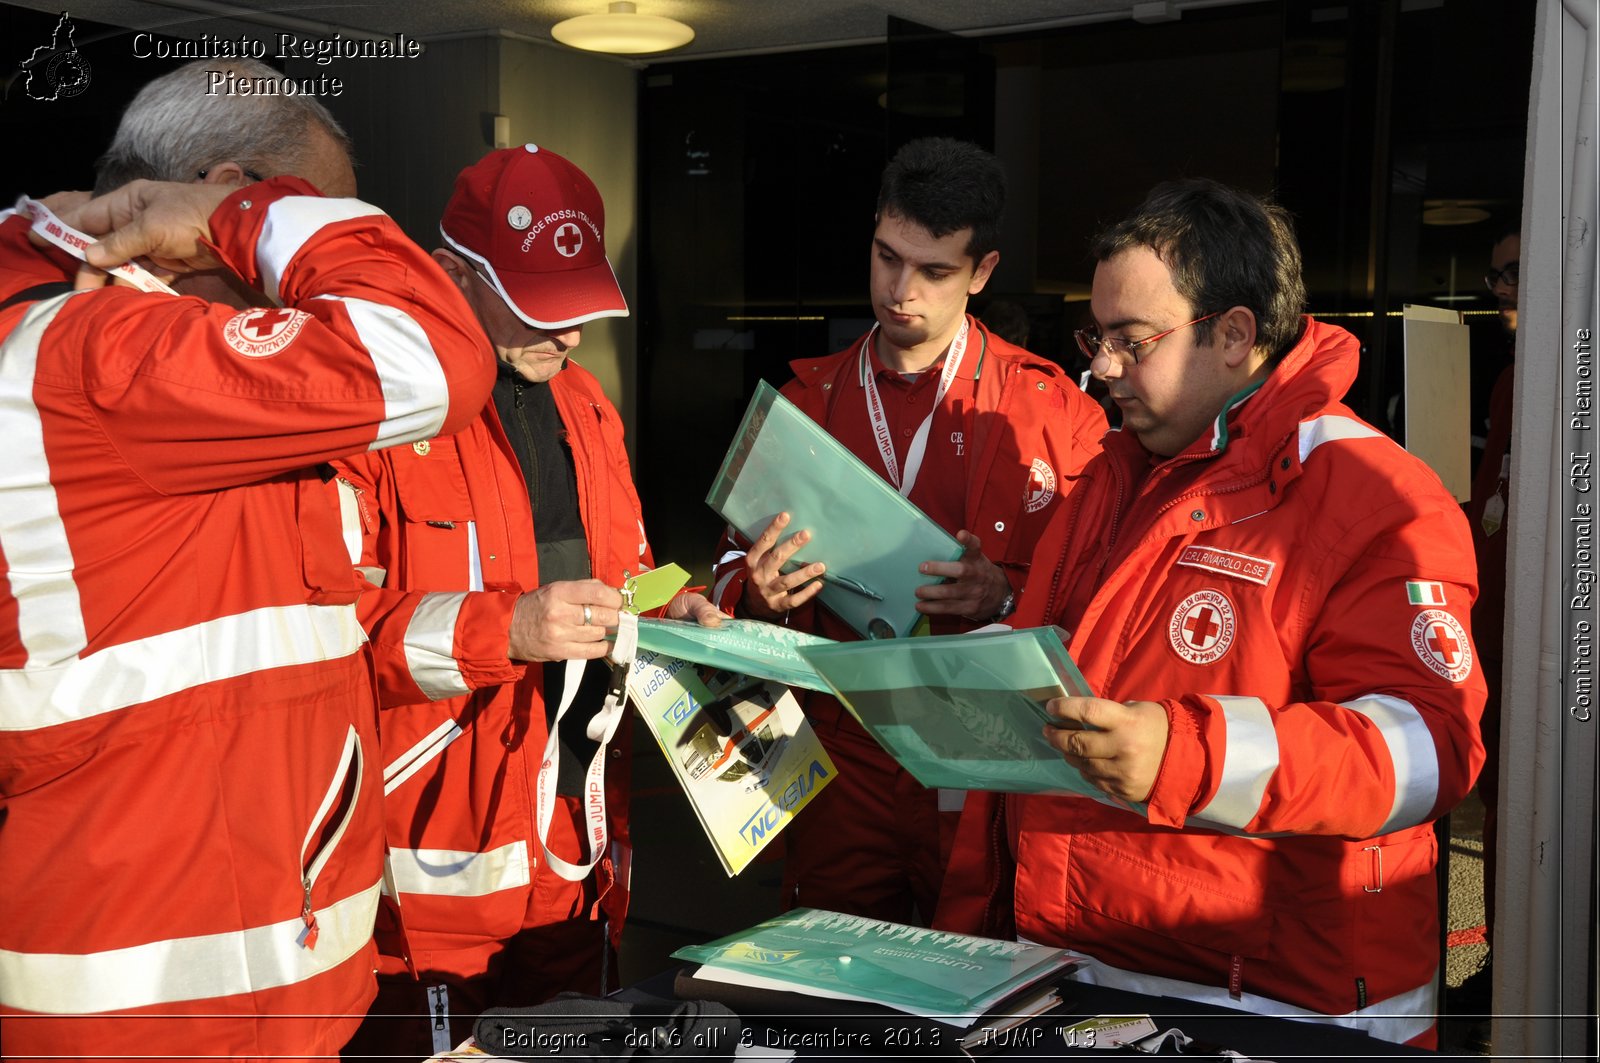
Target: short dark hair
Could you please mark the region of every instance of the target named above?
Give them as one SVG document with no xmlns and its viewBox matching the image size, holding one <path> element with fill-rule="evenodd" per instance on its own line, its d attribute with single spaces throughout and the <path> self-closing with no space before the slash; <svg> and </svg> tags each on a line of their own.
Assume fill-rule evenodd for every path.
<svg viewBox="0 0 1600 1063">
<path fill-rule="evenodd" d="M 966 250 L 975 264 L 997 247 L 1005 200 L 1005 173 L 997 157 L 971 143 L 944 137 L 930 137 L 909 141 L 893 157 L 883 172 L 877 206 L 878 217 L 889 213 L 916 223 L 937 239 L 970 226 L 971 233 Z"/>
<path fill-rule="evenodd" d="M 1254 313 L 1257 326 L 1257 343 L 1275 362 L 1292 348 L 1302 331 L 1301 315 L 1306 301 L 1301 258 L 1290 214 L 1278 205 L 1207 178 L 1167 181 L 1155 187 L 1131 215 L 1102 232 L 1092 243 L 1092 255 L 1098 263 L 1139 246 L 1154 251 L 1171 272 L 1174 287 L 1191 305 L 1196 317 L 1242 305 Z M 1195 325 L 1198 342 L 1209 342 L 1217 322 L 1210 320 Z"/>
</svg>

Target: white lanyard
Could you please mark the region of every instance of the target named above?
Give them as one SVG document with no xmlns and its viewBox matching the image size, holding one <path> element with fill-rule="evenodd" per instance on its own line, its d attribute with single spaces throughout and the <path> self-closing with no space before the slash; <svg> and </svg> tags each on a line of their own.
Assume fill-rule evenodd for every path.
<svg viewBox="0 0 1600 1063">
<path fill-rule="evenodd" d="M 968 337 L 969 322 L 963 318 L 961 328 L 950 345 L 931 408 L 917 430 L 907 451 L 905 473 L 902 479 L 884 409 L 871 367 L 870 346 L 878 331 L 876 325 L 863 341 L 859 354 L 859 372 L 866 395 L 868 410 L 875 440 L 890 482 L 896 486 L 902 496 L 909 497 L 924 457 L 933 419 L 955 377 L 963 357 Z"/>
<path fill-rule="evenodd" d="M 18 213 L 32 221 L 31 230 L 52 244 L 78 259 L 87 262 L 86 249 L 95 241 L 84 233 L 66 224 L 41 202 L 22 195 L 14 206 Z M 141 267 L 130 261 L 105 271 L 143 291 L 177 294 L 172 288 Z"/>
<path fill-rule="evenodd" d="M 586 735 L 599 744 L 587 772 L 584 795 L 587 862 L 577 866 L 552 853 L 548 847 L 549 828 L 553 815 L 559 767 L 559 727 L 578 690 L 586 662 L 579 660 L 567 660 L 561 700 L 550 729 L 536 785 L 537 831 L 545 863 L 562 879 L 573 882 L 583 881 L 608 848 L 605 788 L 605 766 L 608 746 L 625 712 L 627 686 L 613 678 L 602 707 L 588 723 Z M 624 610 L 619 615 L 616 641 L 609 655 L 624 678 L 637 651 L 637 615 Z"/>
</svg>

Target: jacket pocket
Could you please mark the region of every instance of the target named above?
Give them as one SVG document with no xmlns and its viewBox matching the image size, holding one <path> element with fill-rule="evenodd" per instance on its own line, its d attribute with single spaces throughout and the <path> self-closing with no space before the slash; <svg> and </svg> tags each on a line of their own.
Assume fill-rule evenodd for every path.
<svg viewBox="0 0 1600 1063">
<path fill-rule="evenodd" d="M 315 904 L 318 879 L 333 856 L 356 813 L 365 765 L 358 732 L 349 726 L 337 768 L 309 825 L 301 847 L 302 920 L 305 925 L 297 942 L 304 948 L 315 949 L 319 933 Z"/>
<path fill-rule="evenodd" d="M 341 496 L 346 491 L 335 481 L 324 482 L 316 473 L 306 473 L 295 480 L 294 508 L 296 528 L 299 536 L 303 574 L 309 601 L 316 605 L 345 604 L 355 601 L 359 593 L 355 567 L 359 557 L 352 559 L 352 546 L 345 524 L 346 505 Z M 359 540 L 354 547 L 359 551 Z"/>
<path fill-rule="evenodd" d="M 1272 876 L 1251 870 L 1249 858 L 1241 860 L 1233 845 L 1224 855 L 1209 851 L 1210 837 L 1183 838 L 1161 835 L 1130 835 L 1128 848 L 1115 844 L 1115 835 L 1096 838 L 1079 833 L 1074 840 L 1074 859 L 1067 876 L 1068 899 L 1082 909 L 1085 926 L 1098 922 L 1097 915 L 1112 922 L 1102 925 L 1102 931 L 1113 936 L 1146 938 L 1168 957 L 1184 956 L 1207 967 L 1206 954 L 1223 964 L 1231 957 L 1266 958 L 1272 949 L 1273 900 L 1265 895 Z M 1144 846 L 1166 850 L 1159 864 L 1140 855 Z M 1256 856 L 1269 858 L 1265 847 Z"/>
<path fill-rule="evenodd" d="M 402 514 L 407 521 L 431 523 L 463 523 L 473 518 L 470 498 L 454 439 L 447 436 L 428 441 L 426 451 L 419 449 L 421 444 L 405 449 L 396 448 L 391 461 Z"/>
<path fill-rule="evenodd" d="M 399 449 L 392 455 L 395 494 L 403 527 L 397 540 L 401 550 L 397 572 L 392 573 L 392 586 L 432 589 L 483 589 L 481 567 L 477 557 L 476 530 L 470 496 L 453 437 L 443 437 L 430 441 L 426 453 L 416 448 Z"/>
</svg>

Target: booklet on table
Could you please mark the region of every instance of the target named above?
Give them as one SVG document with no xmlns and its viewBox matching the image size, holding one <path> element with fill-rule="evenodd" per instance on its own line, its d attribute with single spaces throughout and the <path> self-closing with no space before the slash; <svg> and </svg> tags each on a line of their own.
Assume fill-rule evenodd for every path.
<svg viewBox="0 0 1600 1063">
<path fill-rule="evenodd" d="M 1064 949 L 945 932 L 822 910 L 800 908 L 708 944 L 681 948 L 672 955 L 701 964 L 693 973 L 697 991 L 717 982 L 747 990 L 816 997 L 818 1011 L 826 1011 L 828 1001 L 858 1002 L 884 1007 L 964 1030 L 1018 1002 L 1031 1000 L 1082 961 Z M 745 1003 L 760 997 L 742 993 Z"/>
</svg>

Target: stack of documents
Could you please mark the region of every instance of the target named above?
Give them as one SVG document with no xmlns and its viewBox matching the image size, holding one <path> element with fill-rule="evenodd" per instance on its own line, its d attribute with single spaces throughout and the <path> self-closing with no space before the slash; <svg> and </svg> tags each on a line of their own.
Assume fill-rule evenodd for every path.
<svg viewBox="0 0 1600 1063">
<path fill-rule="evenodd" d="M 707 498 L 708 505 L 743 536 L 753 541 L 781 511 L 792 514 L 787 533 L 809 530 L 812 539 L 791 559 L 790 569 L 821 561 L 828 567 L 819 600 L 863 637 L 909 636 L 923 619 L 916 609 L 915 588 L 940 581 L 919 572 L 921 562 L 955 560 L 964 552 L 961 544 L 793 404 L 764 382 L 760 383 Z"/>
<path fill-rule="evenodd" d="M 817 1014 L 827 1014 L 829 1000 L 866 1003 L 954 1027 L 951 1037 L 993 1015 L 1048 997 L 1055 984 L 1082 960 L 1058 948 L 951 933 L 803 907 L 708 944 L 678 949 L 673 956 L 701 964 L 680 981 L 678 992 L 724 999 L 737 1010 L 769 1013 L 796 1008 L 795 993 Z"/>
</svg>

